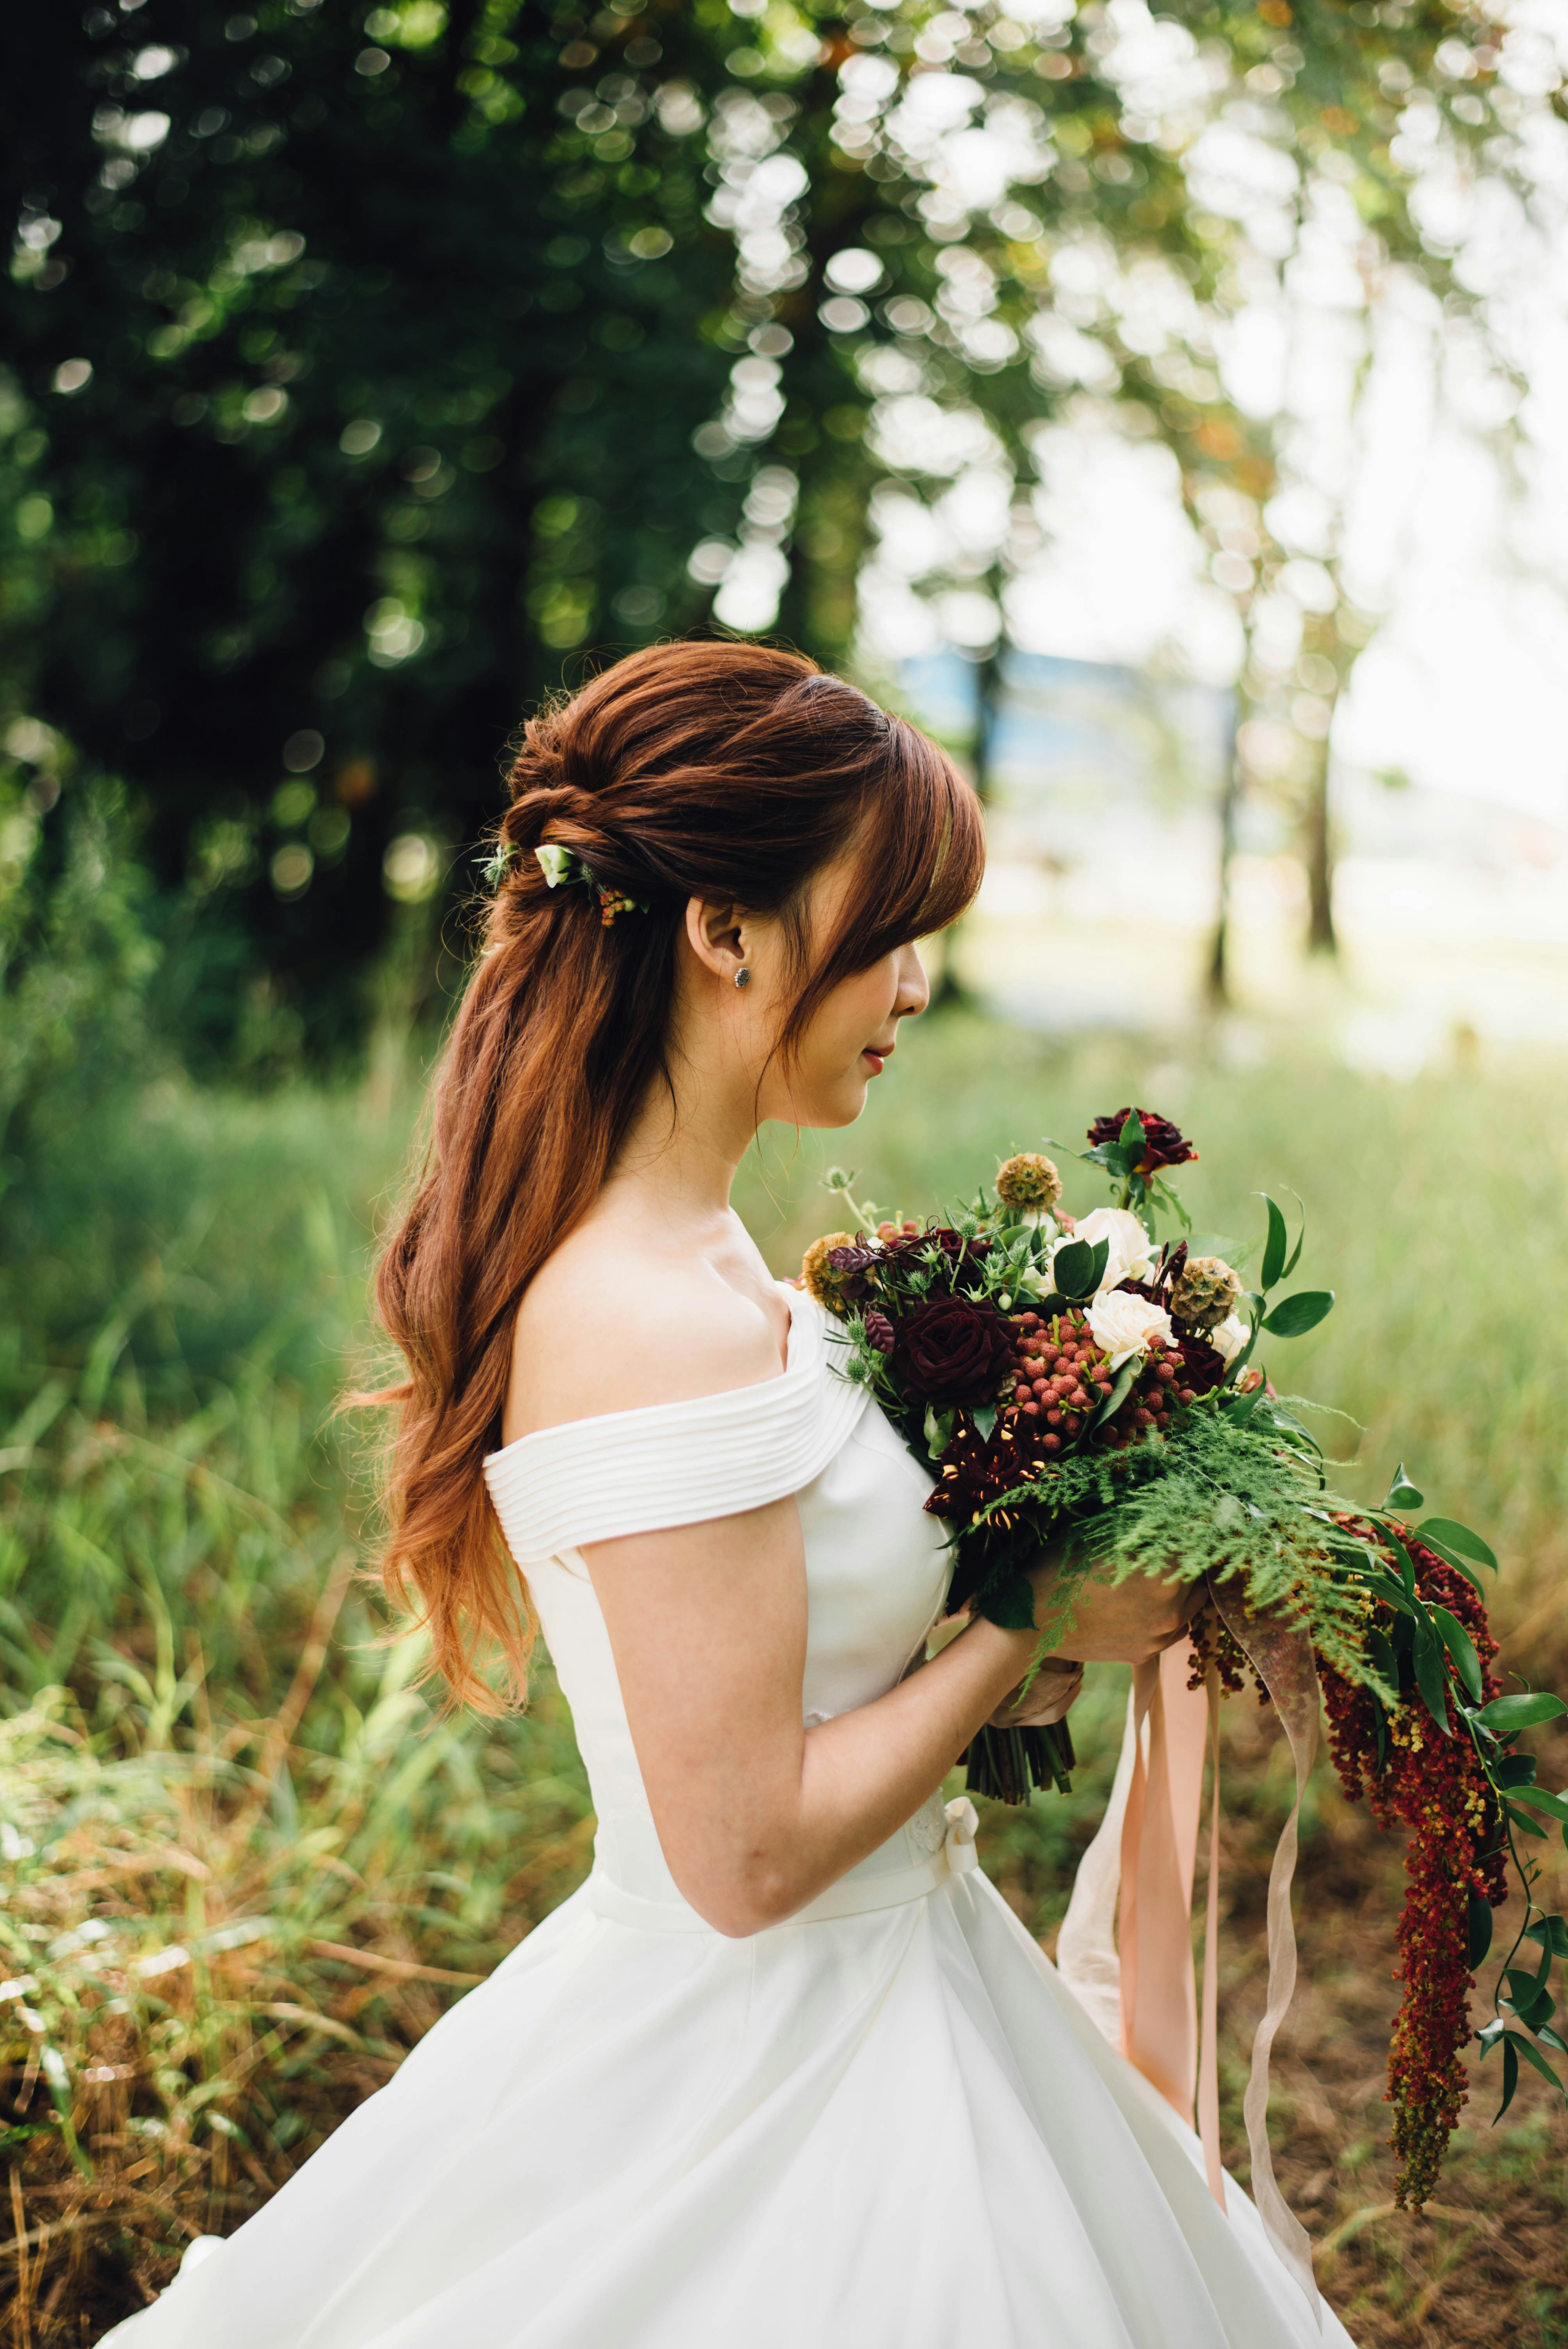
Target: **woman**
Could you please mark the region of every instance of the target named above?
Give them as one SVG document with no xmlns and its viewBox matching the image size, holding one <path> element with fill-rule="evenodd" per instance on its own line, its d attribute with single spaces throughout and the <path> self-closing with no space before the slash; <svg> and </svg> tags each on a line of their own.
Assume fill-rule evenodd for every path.
<svg viewBox="0 0 1568 2349">
<path fill-rule="evenodd" d="M 380 1271 L 380 1308 L 408 1363 L 391 1468 L 390 1588 L 417 1602 L 453 1691 L 482 1702 L 481 1644 L 522 1677 L 534 1621 L 542 1622 L 593 1783 L 599 1832 L 591 1879 L 446 2018 L 268 2207 L 113 2337 L 129 2349 L 1289 2349 L 1322 2336 L 1239 2193 L 1222 2215 L 1171 2110 L 1102 2041 L 974 1862 L 972 1810 L 939 1800 L 946 1771 L 1026 1673 L 1035 1636 L 975 1620 L 917 1671 L 947 1579 L 928 1481 L 865 1394 L 836 1375 L 830 1330 L 810 1299 L 773 1281 L 728 1204 L 736 1167 L 763 1120 L 833 1128 L 852 1122 L 928 988 L 914 946 L 970 901 L 983 865 L 978 806 L 945 757 L 913 729 L 793 655 L 752 645 L 690 643 L 637 654 L 530 726 L 513 770 L 488 936 L 437 1085 L 430 1162 Z M 1179 1634 L 1178 1594 L 1146 1584 L 1087 1599 L 1073 1633 L 1078 1657 L 1140 1659 Z M 1028 1718 L 1058 1717 L 1077 1689 L 1070 1663 L 1037 1682 Z"/>
</svg>

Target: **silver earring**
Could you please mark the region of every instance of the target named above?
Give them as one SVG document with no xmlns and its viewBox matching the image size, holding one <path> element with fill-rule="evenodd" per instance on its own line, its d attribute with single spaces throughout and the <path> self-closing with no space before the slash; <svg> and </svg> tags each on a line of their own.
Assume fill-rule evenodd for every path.
<svg viewBox="0 0 1568 2349">
<path fill-rule="evenodd" d="M 742 989 L 748 984 L 751 974 L 748 968 L 744 964 L 736 971 L 734 983 L 738 989 Z"/>
</svg>

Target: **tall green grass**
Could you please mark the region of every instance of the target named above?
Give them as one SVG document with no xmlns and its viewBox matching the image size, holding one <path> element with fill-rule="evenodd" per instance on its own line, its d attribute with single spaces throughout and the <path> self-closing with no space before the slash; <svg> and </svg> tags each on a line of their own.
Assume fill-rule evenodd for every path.
<svg viewBox="0 0 1568 2349">
<path fill-rule="evenodd" d="M 36 2349 L 83 2339 L 158 2288 L 190 2233 L 235 2225 L 393 2065 L 465 1981 L 483 1974 L 583 1874 L 593 1825 L 568 1719 L 545 1671 L 526 1717 L 499 1724 L 438 1720 L 360 1569 L 373 1555 L 358 1433 L 332 1406 L 365 1337 L 365 1268 L 412 1123 L 412 1097 L 299 1087 L 263 1100 L 201 1092 L 170 1078 L 33 1120 L 0 1243 L 0 1658 L 5 1693 L 0 1802 L 0 2150 L 16 2171 L 20 2249 L 0 2198 L 0 2310 Z M 1396 1089 L 1303 1059 L 1239 1074 L 1200 1060 L 1155 1067 L 1128 1041 L 1060 1047 L 966 1014 L 915 1024 L 852 1133 L 769 1136 L 744 1172 L 739 1204 L 778 1271 L 841 1216 L 820 1178 L 839 1159 L 883 1206 L 920 1211 L 971 1188 L 1011 1148 L 1080 1139 L 1091 1116 L 1135 1100 L 1179 1119 L 1202 1153 L 1177 1179 L 1199 1226 L 1246 1237 L 1262 1226 L 1258 1188 L 1306 1202 L 1305 1280 L 1338 1290 L 1336 1311 L 1314 1337 L 1270 1354 L 1271 1375 L 1348 1413 L 1326 1430 L 1378 1497 L 1398 1455 L 1438 1506 L 1490 1532 L 1504 1559 L 1494 1614 L 1520 1638 L 1508 1661 L 1542 1673 L 1560 1656 L 1565 1457 L 1560 1422 L 1568 1330 L 1568 1121 L 1551 1089 L 1484 1074 Z M 1091 1829 L 1118 1743 L 1121 1683 L 1102 1673 L 1075 1722 L 1086 1764 L 1078 1794 L 991 1823 L 987 1864 L 1037 1930 L 1058 1916 L 1069 1863 Z M 1236 1816 L 1272 1819 L 1281 1794 L 1266 1750 L 1243 1745 Z M 1057 1152 L 1075 1208 L 1100 1203 L 1102 1180 Z"/>
</svg>

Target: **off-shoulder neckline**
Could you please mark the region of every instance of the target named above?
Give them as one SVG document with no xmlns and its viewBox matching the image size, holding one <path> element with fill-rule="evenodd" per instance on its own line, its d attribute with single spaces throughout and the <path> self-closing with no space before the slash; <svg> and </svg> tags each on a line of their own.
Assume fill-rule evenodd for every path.
<svg viewBox="0 0 1568 2349">
<path fill-rule="evenodd" d="M 789 1309 L 789 1326 L 786 1336 L 785 1369 L 770 1379 L 670 1402 L 637 1406 L 614 1413 L 584 1415 L 531 1431 L 483 1456 L 486 1470 L 500 1462 L 522 1455 L 528 1446 L 537 1446 L 580 1430 L 603 1431 L 628 1423 L 646 1420 L 651 1414 L 673 1413 L 741 1397 L 765 1402 L 814 1366 L 820 1349 L 801 1341 L 808 1330 L 815 1331 L 806 1295 L 790 1283 L 781 1280 L 775 1283 Z"/>
</svg>

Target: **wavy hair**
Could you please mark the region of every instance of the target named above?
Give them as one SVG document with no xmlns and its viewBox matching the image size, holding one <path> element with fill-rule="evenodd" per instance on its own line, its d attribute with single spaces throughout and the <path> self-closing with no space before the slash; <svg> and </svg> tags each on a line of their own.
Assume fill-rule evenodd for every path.
<svg viewBox="0 0 1568 2349">
<path fill-rule="evenodd" d="M 975 797 L 944 752 L 914 728 L 794 653 L 753 643 L 689 640 L 633 654 L 527 722 L 509 778 L 511 798 L 498 833 L 506 870 L 489 908 L 483 942 L 432 1085 L 429 1141 L 405 1214 L 385 1247 L 375 1286 L 379 1316 L 407 1364 L 402 1381 L 364 1400 L 395 1407 L 383 1467 L 387 1534 L 380 1571 L 390 1598 L 430 1631 L 431 1663 L 458 1700 L 490 1712 L 522 1697 L 537 1620 L 528 1589 L 506 1554 L 483 1478 L 483 1457 L 499 1444 L 516 1311 L 528 1282 L 590 1207 L 649 1088 L 664 1081 L 677 936 L 692 897 L 780 916 L 794 956 L 797 991 L 778 1042 L 785 1063 L 828 992 L 899 945 L 944 927 L 974 896 L 985 858 Z M 532 850 L 551 842 L 575 851 L 602 885 L 648 907 L 603 926 L 586 890 L 548 886 Z M 805 895 L 814 874 L 851 852 L 854 874 L 830 938 L 809 957 Z M 499 1698 L 480 1662 L 499 1651 L 506 1686 Z"/>
</svg>

